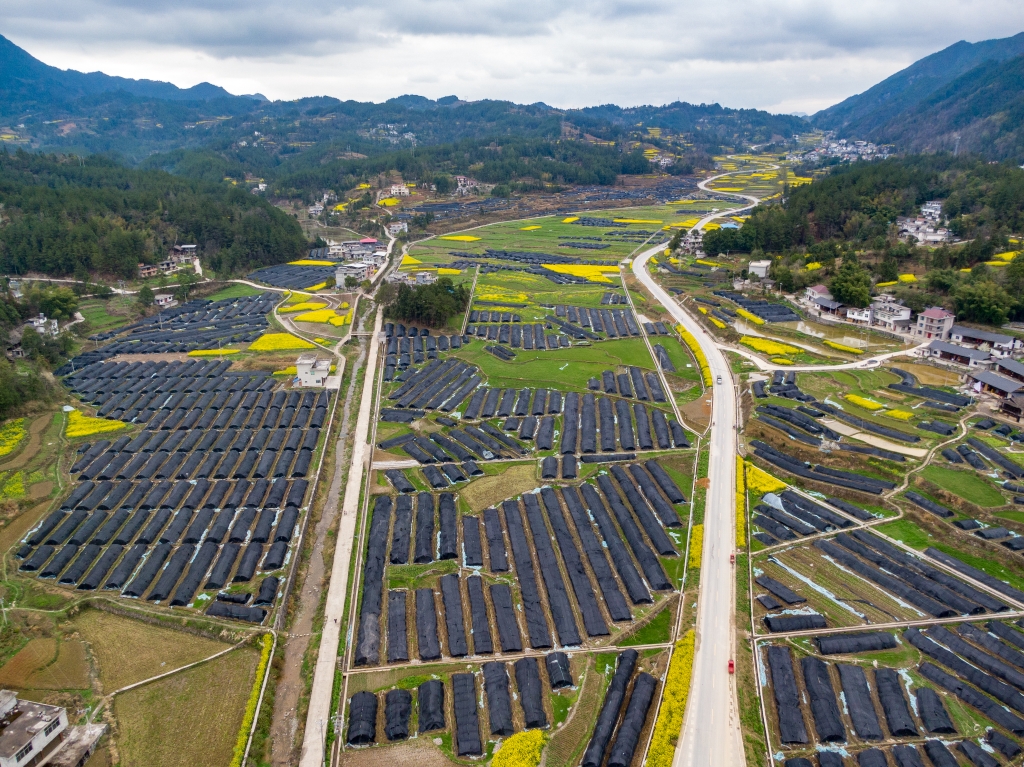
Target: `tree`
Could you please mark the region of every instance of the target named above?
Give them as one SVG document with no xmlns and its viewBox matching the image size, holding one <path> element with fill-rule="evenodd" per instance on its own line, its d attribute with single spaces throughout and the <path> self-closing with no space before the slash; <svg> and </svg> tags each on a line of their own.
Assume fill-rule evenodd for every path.
<svg viewBox="0 0 1024 767">
<path fill-rule="evenodd" d="M 192 270 L 180 271 L 177 278 L 178 286 L 175 291 L 175 298 L 182 302 L 187 301 L 191 292 L 199 281 L 199 277 Z"/>
<path fill-rule="evenodd" d="M 1018 257 L 1010 261 L 1004 272 L 1004 282 L 1005 288 L 1009 294 L 1020 299 L 1024 298 L 1024 258 Z"/>
<path fill-rule="evenodd" d="M 353 276 L 349 275 L 345 277 L 344 283 L 346 288 L 354 288 L 358 286 L 359 280 Z"/>
<path fill-rule="evenodd" d="M 148 285 L 144 285 L 139 291 L 137 300 L 139 305 L 143 307 L 147 307 L 152 306 L 155 298 L 152 290 Z"/>
<path fill-rule="evenodd" d="M 851 258 L 847 256 L 839 270 L 829 283 L 829 288 L 835 300 L 848 306 L 855 307 L 865 307 L 869 305 L 871 282 L 867 271 L 856 261 L 856 257 Z"/>
<path fill-rule="evenodd" d="M 61 320 L 71 320 L 78 308 L 78 298 L 70 288 L 60 287 L 62 288 L 49 288 L 38 291 L 34 290 L 29 292 L 28 297 L 30 303 L 49 318 Z"/>
<path fill-rule="evenodd" d="M 879 269 L 879 278 L 881 282 L 892 282 L 897 280 L 899 275 L 897 261 L 891 257 L 887 257 L 882 262 Z"/>
<path fill-rule="evenodd" d="M 1006 322 L 1012 302 L 1004 289 L 992 282 L 978 282 L 961 286 L 956 291 L 954 298 L 954 303 L 957 319 L 999 326 Z"/>
</svg>

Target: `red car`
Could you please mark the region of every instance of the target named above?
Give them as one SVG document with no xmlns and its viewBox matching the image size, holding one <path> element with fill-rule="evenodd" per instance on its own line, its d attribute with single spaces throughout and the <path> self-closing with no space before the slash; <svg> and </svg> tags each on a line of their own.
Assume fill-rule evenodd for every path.
<svg viewBox="0 0 1024 767">
<path fill-rule="evenodd" d="M 730 659 L 728 662 L 728 673 L 730 674 L 734 674 L 735 672 L 735 665 L 734 660 Z"/>
</svg>

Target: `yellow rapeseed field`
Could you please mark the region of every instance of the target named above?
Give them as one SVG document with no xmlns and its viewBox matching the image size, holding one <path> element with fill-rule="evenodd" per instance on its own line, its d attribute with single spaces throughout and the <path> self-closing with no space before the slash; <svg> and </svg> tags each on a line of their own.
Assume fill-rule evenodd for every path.
<svg viewBox="0 0 1024 767">
<path fill-rule="evenodd" d="M 255 340 L 249 347 L 249 351 L 273 351 L 310 349 L 315 348 L 314 344 L 288 333 L 267 333 Z"/>
<path fill-rule="evenodd" d="M 883 405 L 856 394 L 844 394 L 844 398 L 848 401 L 865 409 L 872 411 L 877 411 L 883 409 Z"/>
<path fill-rule="evenodd" d="M 304 301 L 299 303 L 287 305 L 277 310 L 281 313 L 286 313 L 317 310 L 327 306 L 326 302 L 314 301 Z"/>
<path fill-rule="evenodd" d="M 323 260 L 307 259 L 300 259 L 300 260 L 289 262 L 289 265 L 310 266 L 335 266 L 337 262 Z"/>
<path fill-rule="evenodd" d="M 439 238 L 443 240 L 465 242 L 472 242 L 479 241 L 481 238 L 477 236 L 467 235 L 446 235 Z"/>
<path fill-rule="evenodd" d="M 765 324 L 765 320 L 742 308 L 737 308 L 737 314 L 756 325 L 761 325 Z"/>
<path fill-rule="evenodd" d="M 86 416 L 77 410 L 72 410 L 68 415 L 68 420 L 66 432 L 66 436 L 70 438 L 85 437 L 121 430 L 127 425 L 123 422 Z"/>
<path fill-rule="evenodd" d="M 825 340 L 824 345 L 837 350 L 840 351 L 857 355 L 863 354 L 863 350 L 858 348 L 852 347 L 829 340 Z"/>
<path fill-rule="evenodd" d="M 691 629 L 676 643 L 666 676 L 663 694 L 644 767 L 670 767 L 673 761 L 676 743 L 681 729 L 690 687 L 695 646 L 695 633 Z"/>
<path fill-rule="evenodd" d="M 797 347 L 762 337 L 753 336 L 741 336 L 740 343 L 750 348 L 767 354 L 780 355 L 797 353 L 801 350 Z"/>
<path fill-rule="evenodd" d="M 786 489 L 787 485 L 751 463 L 746 463 L 746 485 L 749 490 L 757 494 L 776 493 Z"/>
</svg>

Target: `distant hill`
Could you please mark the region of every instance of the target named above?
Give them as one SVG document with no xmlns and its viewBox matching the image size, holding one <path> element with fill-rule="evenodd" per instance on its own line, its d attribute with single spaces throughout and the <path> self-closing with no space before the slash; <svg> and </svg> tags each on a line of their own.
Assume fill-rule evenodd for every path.
<svg viewBox="0 0 1024 767">
<path fill-rule="evenodd" d="M 862 93 L 817 113 L 810 119 L 816 127 L 835 131 L 841 136 L 894 144 L 906 151 L 953 150 L 959 145 L 961 150 L 974 151 L 998 159 L 1020 156 L 1021 142 L 1017 136 L 1021 104 L 1024 45 L 1024 32 L 1011 37 L 984 41 L 972 44 L 962 41 L 920 60 Z"/>
<path fill-rule="evenodd" d="M 66 104 L 86 96 L 108 93 L 124 92 L 138 97 L 177 101 L 202 101 L 237 98 L 223 88 L 204 82 L 187 89 L 180 88 L 170 83 L 150 80 L 138 80 L 112 76 L 100 72 L 84 73 L 73 70 L 64 70 L 44 64 L 0 34 L 0 114 L 16 115 L 29 109 L 60 104 Z M 265 97 L 258 94 L 247 98 L 266 101 Z"/>
</svg>

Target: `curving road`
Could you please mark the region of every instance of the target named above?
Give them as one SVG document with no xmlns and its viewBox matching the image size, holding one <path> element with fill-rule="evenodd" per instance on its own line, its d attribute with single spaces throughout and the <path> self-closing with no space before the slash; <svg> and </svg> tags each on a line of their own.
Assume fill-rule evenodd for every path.
<svg viewBox="0 0 1024 767">
<path fill-rule="evenodd" d="M 710 451 L 696 635 L 697 640 L 690 694 L 680 743 L 675 752 L 673 767 L 738 767 L 745 764 L 738 711 L 734 676 L 728 674 L 728 661 L 734 657 L 735 635 L 735 578 L 730 556 L 735 550 L 735 515 L 736 397 L 728 361 L 711 336 L 655 281 L 646 268 L 647 262 L 664 248 L 662 244 L 639 255 L 632 263 L 633 273 L 667 311 L 697 339 L 708 361 L 714 383 L 712 420 L 709 437 Z"/>
</svg>

